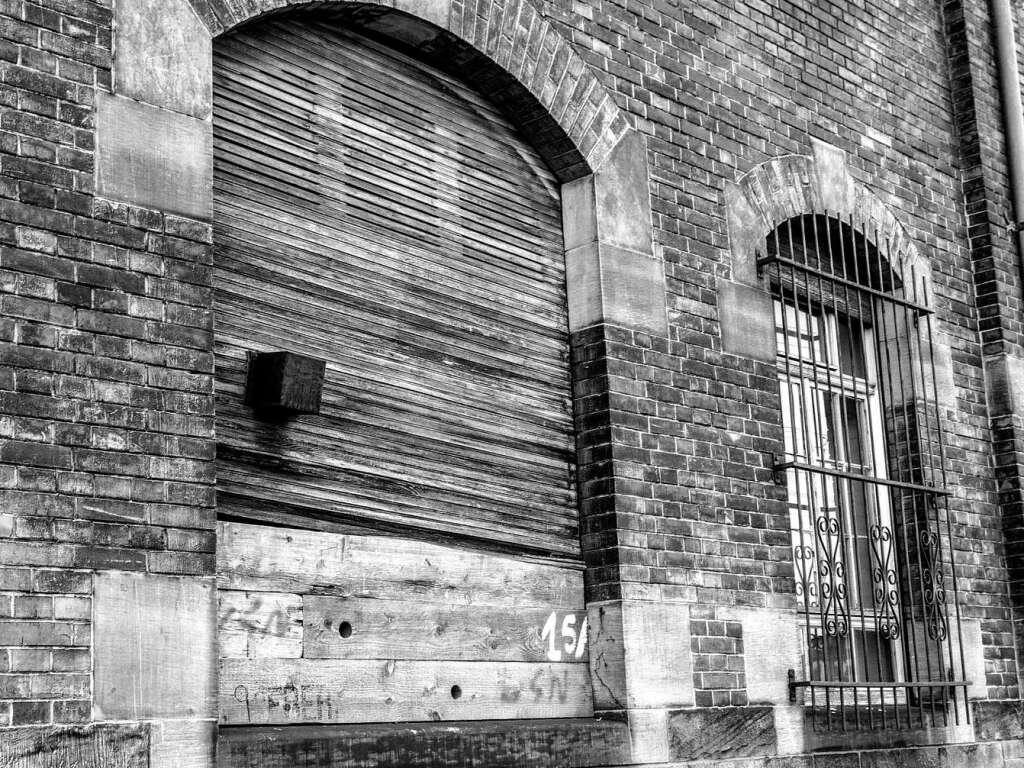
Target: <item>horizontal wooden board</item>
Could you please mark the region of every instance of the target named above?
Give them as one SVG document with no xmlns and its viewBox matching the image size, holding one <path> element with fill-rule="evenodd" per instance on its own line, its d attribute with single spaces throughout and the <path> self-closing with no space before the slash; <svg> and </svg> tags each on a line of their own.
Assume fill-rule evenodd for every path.
<svg viewBox="0 0 1024 768">
<path fill-rule="evenodd" d="M 219 590 L 218 637 L 220 657 L 249 657 L 298 658 L 302 656 L 303 634 L 303 605 L 301 595 L 284 593 Z"/>
<path fill-rule="evenodd" d="M 223 659 L 220 671 L 219 715 L 221 724 L 238 725 L 361 722 L 395 722 L 586 717 L 592 715 L 592 698 L 587 665 L 566 663 L 444 662 L 376 660 L 331 660 Z"/>
<path fill-rule="evenodd" d="M 450 766 L 468 766 L 492 768 L 544 768 L 552 766 L 622 766 L 632 762 L 631 733 L 626 720 L 581 718 L 519 721 L 475 721 L 403 724 L 317 725 L 277 727 L 260 726 L 221 728 L 218 733 L 217 756 L 219 768 L 312 768 L 316 766 L 344 766 L 348 768 L 446 768 Z"/>
<path fill-rule="evenodd" d="M 581 569 L 533 562 L 523 557 L 513 557 L 395 537 L 348 535 L 229 522 L 218 523 L 217 571 L 219 588 L 257 592 L 273 591 L 297 594 L 318 593 L 349 597 L 388 599 L 471 605 L 511 606 L 577 610 L 584 609 L 583 576 Z"/>
<path fill-rule="evenodd" d="M 303 600 L 303 657 L 308 658 L 439 660 L 500 661 L 557 661 L 584 663 L 588 661 L 586 611 L 555 611 L 547 608 L 521 609 L 510 603 L 506 606 L 434 604 L 427 602 L 306 595 Z"/>
</svg>

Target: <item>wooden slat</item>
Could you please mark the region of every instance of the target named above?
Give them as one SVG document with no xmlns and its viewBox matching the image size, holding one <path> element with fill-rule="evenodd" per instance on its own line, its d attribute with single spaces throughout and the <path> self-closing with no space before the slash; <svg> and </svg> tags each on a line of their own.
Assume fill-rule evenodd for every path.
<svg viewBox="0 0 1024 768">
<path fill-rule="evenodd" d="M 338 596 L 473 605 L 543 607 L 552 610 L 576 610 L 584 608 L 582 571 L 576 569 L 532 562 L 522 557 L 511 557 L 432 544 L 419 540 L 372 536 L 352 536 L 312 531 L 223 522 L 218 524 L 217 574 L 220 589 L 299 594 L 318 593 Z"/>
<path fill-rule="evenodd" d="M 449 76 L 353 32 L 304 21 L 282 19 L 219 40 L 215 56 L 215 262 L 218 394 L 218 479 L 224 512 L 279 522 L 321 521 L 429 537 L 437 532 L 526 553 L 578 556 L 561 217 L 557 181 L 488 100 Z M 242 405 L 247 350 L 289 349 L 329 361 L 322 415 L 270 428 Z"/>
<path fill-rule="evenodd" d="M 587 717 L 592 715 L 592 695 L 586 665 L 565 663 L 448 662 L 387 660 L 225 659 L 220 666 L 219 722 L 228 725 L 465 720 Z M 452 694 L 457 685 L 458 699 Z"/>
<path fill-rule="evenodd" d="M 219 590 L 218 637 L 220 657 L 249 657 L 298 658 L 302 656 L 303 636 L 303 604 L 301 595 L 282 593 Z"/>
<path fill-rule="evenodd" d="M 422 768 L 448 766 L 470 766 L 492 768 L 540 768 L 544 766 L 620 766 L 632 763 L 634 735 L 625 719 L 582 718 L 516 721 L 474 721 L 407 724 L 315 725 L 274 727 L 260 726 L 223 728 L 218 730 L 217 757 L 219 768 L 310 768 L 314 765 L 353 768 Z"/>
</svg>

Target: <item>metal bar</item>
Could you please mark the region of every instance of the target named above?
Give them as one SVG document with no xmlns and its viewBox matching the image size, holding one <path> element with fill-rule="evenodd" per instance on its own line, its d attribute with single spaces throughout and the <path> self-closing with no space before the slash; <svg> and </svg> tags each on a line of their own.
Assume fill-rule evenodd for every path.
<svg viewBox="0 0 1024 768">
<path fill-rule="evenodd" d="M 906 378 L 903 368 L 903 355 L 900 341 L 901 335 L 900 316 L 896 308 L 900 305 L 892 305 L 892 335 L 890 339 L 883 322 L 883 330 L 886 344 L 887 374 L 889 382 L 890 405 L 895 420 L 897 407 L 902 407 L 903 439 L 903 450 L 906 454 L 908 478 L 913 481 L 912 448 L 912 439 L 906 395 Z M 912 583 L 912 568 L 908 561 L 908 571 L 905 578 L 908 586 L 907 595 L 910 605 L 910 621 L 907 625 L 914 630 L 914 650 L 915 676 L 920 679 L 920 672 L 917 660 L 917 634 L 913 619 L 915 601 Z M 889 272 L 891 284 L 895 292 L 897 282 L 897 275 L 893 262 L 889 238 L 885 238 L 884 260 Z M 910 496 L 913 513 L 914 540 L 919 546 L 916 505 L 917 491 L 911 491 Z M 903 533 L 903 546 L 907 548 L 906 524 L 903 507 L 904 497 L 900 496 L 899 518 Z M 890 346 L 895 343 L 895 356 L 896 364 L 895 379 L 900 391 L 892 383 L 894 373 L 890 358 Z M 898 279 L 900 288 L 906 300 L 906 277 L 900 273 Z M 902 316 L 904 321 L 903 328 L 909 333 L 910 324 L 908 313 L 904 310 Z M 923 701 L 918 697 L 918 717 L 924 722 Z M 881 249 L 882 239 L 876 224 L 875 234 L 876 246 Z M 932 678 L 930 662 L 926 653 L 926 670 L 927 680 Z M 913 362 L 909 360 L 911 386 L 913 387 Z M 920 429 L 913 435 L 918 439 L 920 460 Z M 897 451 L 896 462 L 898 470 L 900 456 Z M 934 703 L 932 703 L 932 722 L 934 722 Z M 924 475 L 922 465 L 921 478 L 924 485 Z M 897 513 L 894 508 L 894 528 Z M 918 549 L 918 564 L 920 564 L 920 553 Z M 915 402 L 916 398 L 912 397 L 910 402 Z M 911 347 L 909 354 L 914 355 Z M 923 593 L 923 580 L 921 586 Z"/>
<path fill-rule="evenodd" d="M 830 468 L 814 464 L 792 461 L 785 461 L 772 466 L 776 472 L 791 469 L 829 475 L 878 485 L 940 496 L 951 496 L 952 491 L 934 486 L 911 483 Z"/>
<path fill-rule="evenodd" d="M 858 327 L 864 359 L 864 374 L 865 384 L 869 383 L 864 315 L 862 303 L 855 233 L 851 220 L 849 228 L 850 236 L 850 247 L 854 268 L 854 282 L 849 281 L 846 241 L 841 220 L 837 218 L 839 227 L 844 295 L 848 308 L 850 304 L 849 295 L 852 287 L 859 308 L 855 315 L 851 314 L 849 320 L 851 335 L 851 355 L 854 355 L 853 342 L 854 316 Z M 875 446 L 875 437 L 873 431 L 873 420 L 871 416 L 871 393 L 865 390 L 864 397 L 867 412 L 868 441 L 873 454 Z M 868 716 L 870 728 L 874 729 L 873 703 L 871 699 L 872 688 L 865 688 L 868 704 Z M 866 672 L 869 666 L 867 642 L 861 641 L 863 668 Z M 872 485 L 877 506 L 880 496 L 880 486 Z M 880 703 L 884 708 L 884 691 L 879 691 Z M 873 316 L 874 308 L 873 299 L 869 299 L 869 306 Z M 854 390 L 855 401 L 858 393 Z M 840 371 L 840 380 L 842 381 L 842 371 Z M 862 624 L 863 622 L 863 606 L 862 608 Z M 861 466 L 864 466 L 862 457 Z M 872 594 L 872 605 L 874 600 Z"/>
<path fill-rule="evenodd" d="M 928 395 L 920 336 L 915 317 L 912 329 L 908 318 L 907 325 L 908 344 L 911 348 L 910 374 L 912 390 L 911 401 L 917 427 L 916 432 L 919 454 L 921 478 L 935 477 L 931 438 L 929 433 L 931 426 L 927 405 Z M 942 566 L 941 527 L 938 517 L 938 507 L 927 498 L 923 498 L 923 524 L 926 538 L 918 543 L 923 546 L 921 563 L 929 562 L 932 570 L 932 586 L 932 594 L 935 605 L 929 606 L 926 592 L 922 592 L 922 608 L 926 624 L 926 636 L 935 641 L 937 671 L 938 677 L 947 677 L 943 655 L 942 640 L 937 632 L 934 639 L 927 630 L 929 611 L 937 611 L 940 594 L 935 589 L 937 573 L 941 582 Z M 916 271 L 911 263 L 909 281 L 904 278 L 902 290 L 904 297 L 908 297 L 908 283 L 913 292 L 913 299 L 917 301 Z M 929 508 L 935 506 L 935 552 L 932 558 L 929 513 Z M 921 378 L 921 401 L 923 405 L 919 412 L 917 387 L 915 375 L 919 370 Z M 948 621 L 944 611 L 945 597 L 943 590 L 941 620 L 947 622 L 946 634 L 948 638 Z M 935 699 L 933 695 L 930 701 L 933 726 L 935 723 Z M 943 725 L 948 725 L 948 712 L 942 707 Z M 929 665 L 928 678 L 932 677 L 929 654 Z M 914 361 L 918 363 L 918 371 L 913 370 Z M 914 340 L 918 342 L 916 353 L 914 349 Z"/>
<path fill-rule="evenodd" d="M 836 440 L 836 449 L 842 453 L 842 459 L 847 466 L 851 466 L 851 454 L 846 382 L 843 376 L 842 345 L 839 319 L 836 311 L 834 325 L 836 337 L 832 356 L 838 369 L 839 391 L 838 413 L 840 423 L 836 426 L 842 436 L 842 445 Z M 846 483 L 846 503 L 849 509 L 854 569 L 853 582 L 856 586 L 857 606 L 863 611 L 863 597 L 860 593 L 861 575 L 861 566 L 857 559 L 857 540 L 858 536 L 854 492 L 851 483 Z M 820 224 L 815 226 L 814 233 L 815 246 L 819 265 L 827 252 L 830 272 L 833 277 L 836 273 L 835 256 L 833 252 L 831 219 L 825 211 L 824 222 L 827 251 L 823 250 L 819 240 Z M 847 644 L 851 665 L 857 665 L 855 633 L 852 628 L 847 634 Z M 831 279 L 827 282 L 833 305 L 837 299 L 835 281 Z M 824 279 L 819 275 L 818 285 L 821 302 L 825 303 Z M 856 728 L 860 730 L 860 711 L 854 706 Z M 843 286 L 845 304 L 849 307 L 849 287 Z M 828 382 L 829 390 L 833 391 L 834 384 L 830 375 Z M 856 462 L 863 467 L 863 454 Z M 855 354 L 851 340 L 851 361 Z M 826 347 L 826 358 L 830 357 L 828 345 Z M 854 705 L 858 691 L 854 690 Z M 855 376 L 857 371 L 851 370 L 851 376 Z M 856 392 L 854 388 L 854 401 L 856 404 Z M 842 727 L 846 729 L 845 716 Z M 859 446 L 863 441 L 858 436 Z M 866 660 L 866 648 L 864 654 Z"/>
<path fill-rule="evenodd" d="M 810 400 L 809 409 L 802 408 L 805 437 L 805 452 L 809 463 L 812 458 L 812 448 L 821 438 L 822 432 L 816 390 L 806 385 L 807 379 L 804 374 L 804 358 L 800 350 L 800 297 L 802 292 L 806 302 L 807 330 L 812 376 L 817 367 L 817 357 L 815 348 L 809 274 L 804 270 L 804 290 L 798 293 L 796 278 L 797 270 L 791 270 L 790 275 L 795 305 L 795 321 L 797 328 L 797 346 L 800 375 L 799 387 L 802 401 L 805 391 Z M 836 603 L 836 582 L 834 565 L 828 565 L 828 590 L 826 594 L 821 572 L 821 551 L 817 551 L 816 561 L 819 583 L 819 616 L 824 670 L 823 676 L 831 675 L 828 635 L 828 613 Z M 819 510 L 815 485 L 812 478 L 807 485 L 815 543 L 831 557 L 831 526 L 826 522 L 824 531 L 820 530 L 818 519 Z M 793 218 L 787 221 L 790 261 L 795 264 Z M 826 690 L 826 727 L 832 730 L 830 693 Z M 813 427 L 816 440 L 812 444 L 809 418 L 812 414 L 814 419 Z M 800 221 L 801 230 L 804 221 L 801 216 Z M 804 261 L 808 257 L 804 247 Z M 840 663 L 837 658 L 837 672 Z"/>
<path fill-rule="evenodd" d="M 793 378 L 793 357 L 790 353 L 790 338 L 787 308 L 781 296 L 783 292 L 781 267 L 776 263 L 776 280 L 780 296 L 779 300 L 780 316 L 783 334 L 783 345 L 785 373 L 783 384 L 790 412 L 789 427 L 792 457 L 798 457 L 797 406 L 792 386 Z M 812 586 L 817 589 L 817 594 L 820 595 L 820 575 L 816 566 L 816 553 L 812 552 L 814 563 L 813 576 L 807 573 L 807 569 L 802 562 L 800 578 L 803 582 L 804 596 L 803 608 L 805 628 L 805 635 L 808 645 L 808 659 L 809 671 L 813 673 L 813 666 L 810 662 L 811 644 L 811 601 L 814 596 L 811 591 Z M 797 472 L 792 472 L 795 485 L 796 509 L 796 524 L 800 543 L 798 552 L 801 562 L 806 560 L 807 548 L 803 523 L 802 502 L 803 492 L 801 478 Z M 775 229 L 769 237 L 769 244 L 774 237 L 776 253 L 781 248 L 779 229 Z M 799 329 L 797 329 L 796 342 L 799 356 Z M 812 689 L 812 705 L 816 706 L 815 693 Z M 803 365 L 801 361 L 800 366 L 801 381 L 803 372 Z M 808 499 L 808 510 L 813 512 Z M 798 392 L 802 399 L 802 387 Z M 805 436 L 805 451 L 807 446 Z"/>
<path fill-rule="evenodd" d="M 950 545 L 950 562 L 957 637 L 961 675 L 967 671 L 961 629 L 961 618 L 958 587 L 956 576 L 955 549 L 953 542 L 948 498 L 944 499 L 946 535 Z M 945 444 L 938 401 L 937 377 L 935 367 L 932 320 L 928 315 L 925 319 L 929 345 L 929 360 L 933 386 L 936 396 L 934 404 L 939 452 L 939 469 L 944 486 L 947 478 Z M 971 720 L 970 708 L 965 689 L 964 700 L 965 722 L 969 724 Z M 956 702 L 954 689 L 954 706 L 955 722 L 959 725 L 959 711 Z M 950 667 L 951 673 L 953 668 L 952 647 L 950 647 L 951 662 Z"/>
<path fill-rule="evenodd" d="M 879 688 L 916 689 L 971 686 L 972 681 L 962 680 L 932 681 L 905 682 L 877 681 L 799 681 L 794 680 L 788 684 L 794 687 L 821 688 Z"/>
<path fill-rule="evenodd" d="M 884 300 L 908 307 L 923 315 L 930 314 L 934 311 L 924 305 L 920 305 L 877 289 L 852 282 L 840 277 L 825 274 L 825 276 L 839 283 L 845 283 L 858 290 Z M 760 267 L 776 261 L 795 270 L 817 275 L 821 270 L 781 256 L 767 256 L 757 259 L 756 264 Z"/>
</svg>

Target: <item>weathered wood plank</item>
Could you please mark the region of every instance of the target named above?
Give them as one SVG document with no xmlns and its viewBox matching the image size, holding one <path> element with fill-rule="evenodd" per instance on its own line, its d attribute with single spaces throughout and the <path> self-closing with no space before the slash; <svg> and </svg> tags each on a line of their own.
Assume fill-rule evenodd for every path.
<svg viewBox="0 0 1024 768">
<path fill-rule="evenodd" d="M 149 768 L 150 729 L 148 724 L 107 724 L 76 726 L 50 726 L 3 729 L 0 736 L 0 766 L 7 768 L 120 768 Z"/>
<path fill-rule="evenodd" d="M 592 715 L 592 699 L 587 664 L 399 661 L 389 660 L 329 660 L 225 659 L 220 670 L 220 723 L 225 724 L 277 724 L 359 722 L 396 722 L 583 717 Z"/>
<path fill-rule="evenodd" d="M 301 595 L 282 593 L 221 590 L 219 594 L 218 627 L 219 654 L 221 658 L 229 657 L 258 658 L 262 657 L 287 658 L 298 658 L 302 656 L 303 634 L 303 604 Z"/>
<path fill-rule="evenodd" d="M 218 524 L 218 583 L 221 589 L 332 594 L 337 596 L 444 602 L 454 604 L 583 609 L 583 572 L 570 568 L 535 563 L 519 557 L 511 557 L 438 545 L 416 540 L 373 536 L 353 536 L 312 531 L 223 522 Z"/>
<path fill-rule="evenodd" d="M 588 661 L 586 611 L 558 611 L 545 608 L 523 609 L 495 606 L 470 606 L 381 599 L 366 599 L 308 595 L 303 598 L 303 657 L 310 658 L 498 661 L 558 661 L 584 663 Z"/>
<path fill-rule="evenodd" d="M 489 514 L 501 515 L 501 503 L 447 504 L 426 486 L 421 489 L 407 482 L 391 483 L 387 477 L 370 473 L 355 476 L 323 469 L 316 470 L 279 459 L 264 462 L 269 469 L 281 472 L 273 483 L 261 483 L 250 474 L 226 469 L 219 474 L 218 492 L 235 498 L 234 505 L 244 512 L 246 499 L 251 499 L 254 507 L 278 505 L 281 511 L 303 510 L 303 514 L 353 522 L 362 517 L 370 526 L 364 533 L 373 533 L 375 529 L 398 534 L 412 526 L 455 535 L 461 529 L 467 537 L 516 542 L 515 532 L 493 528 Z M 552 553 L 570 555 L 578 550 L 570 544 L 546 538 L 554 533 L 561 534 L 560 538 L 575 536 L 577 529 L 567 520 L 565 524 L 548 522 L 542 513 L 535 519 L 528 517 L 516 526 L 516 532 L 529 539 L 519 543 L 524 555 L 531 551 L 542 556 Z M 451 519 L 436 521 L 436 511 L 442 505 Z M 432 533 L 421 532 L 417 538 L 432 540 Z M 344 493 L 335 488 L 338 480 L 347 481 L 340 483 Z M 508 523 L 520 522 L 509 515 Z M 262 463 L 264 457 L 251 457 Z"/>
<path fill-rule="evenodd" d="M 616 766 L 631 763 L 630 730 L 625 720 L 561 719 L 560 720 L 439 723 L 269 727 L 265 726 L 224 728 L 220 730 L 218 744 L 218 767 L 223 768 L 321 768 L 325 766 L 345 766 L 349 768 L 449 768 L 453 766 L 485 766 L 489 768 L 550 768 L 554 766 Z"/>
</svg>

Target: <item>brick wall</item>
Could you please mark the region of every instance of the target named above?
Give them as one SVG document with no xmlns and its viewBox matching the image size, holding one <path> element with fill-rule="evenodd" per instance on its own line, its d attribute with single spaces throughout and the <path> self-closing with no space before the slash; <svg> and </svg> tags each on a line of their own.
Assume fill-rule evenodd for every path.
<svg viewBox="0 0 1024 768">
<path fill-rule="evenodd" d="M 624 336 L 609 352 L 608 365 L 617 367 L 611 386 L 621 392 L 625 413 L 611 426 L 611 454 L 628 457 L 617 465 L 617 486 L 628 499 L 636 550 L 619 572 L 622 580 L 665 585 L 663 594 L 682 595 L 699 603 L 793 606 L 792 568 L 788 561 L 788 513 L 766 464 L 781 445 L 780 417 L 774 369 L 721 351 L 716 282 L 732 275 L 722 201 L 723 185 L 768 158 L 789 153 L 808 154 L 814 137 L 846 151 L 852 171 L 892 209 L 933 265 L 939 311 L 937 330 L 952 349 L 956 401 L 946 414 L 958 564 L 966 616 L 984 620 L 992 696 L 1018 696 L 1011 629 L 999 498 L 990 468 L 993 436 L 987 413 L 981 341 L 1005 337 L 1016 345 L 1020 317 L 973 303 L 987 289 L 995 302 L 1016 307 L 1016 256 L 1005 230 L 982 236 L 976 214 L 1005 221 L 1007 202 L 1001 162 L 1000 117 L 991 84 L 991 49 L 984 37 L 985 4 L 965 3 L 975 44 L 967 51 L 951 3 L 943 11 L 928 2 L 817 5 L 811 10 L 785 3 L 659 3 L 651 5 L 601 2 L 588 5 L 549 3 L 545 7 L 650 136 L 655 225 L 668 276 L 671 339 L 649 344 Z M 957 77 L 962 67 L 983 70 L 981 94 Z M 978 100 L 975 134 L 962 124 L 971 99 Z M 972 153 L 984 153 L 987 178 L 971 187 L 978 174 Z M 978 238 L 985 240 L 987 260 L 977 258 Z M 987 268 L 1001 269 L 998 279 L 987 277 Z"/>
<path fill-rule="evenodd" d="M 47 3 L 5 2 L 0 6 L 0 47 L 3 111 L 0 115 L 0 433 L 0 559 L 0 647 L 0 724 L 85 722 L 91 717 L 91 575 L 106 568 L 172 574 L 212 573 L 213 421 L 208 225 L 100 199 L 94 195 L 94 91 L 110 87 L 111 4 L 68 0 Z"/>
<path fill-rule="evenodd" d="M 703 606 L 691 612 L 690 630 L 695 696 L 695 704 L 700 707 L 745 706 L 748 702 L 745 675 L 745 665 L 742 622 L 718 619 L 716 606 Z M 750 663 L 758 663 L 753 658 Z"/>
</svg>

